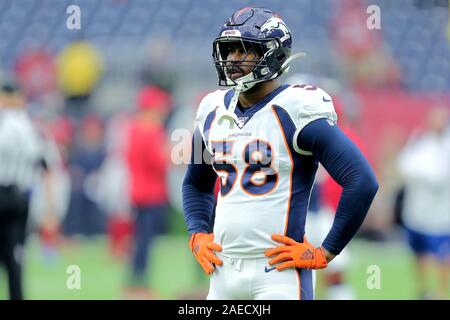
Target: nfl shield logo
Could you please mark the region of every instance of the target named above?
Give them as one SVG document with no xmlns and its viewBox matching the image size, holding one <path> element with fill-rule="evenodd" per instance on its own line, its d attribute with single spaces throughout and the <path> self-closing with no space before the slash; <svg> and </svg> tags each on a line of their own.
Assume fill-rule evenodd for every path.
<svg viewBox="0 0 450 320">
<path fill-rule="evenodd" d="M 242 128 L 245 124 L 248 118 L 249 117 L 238 117 L 238 121 L 237 124 L 239 128 Z"/>
</svg>

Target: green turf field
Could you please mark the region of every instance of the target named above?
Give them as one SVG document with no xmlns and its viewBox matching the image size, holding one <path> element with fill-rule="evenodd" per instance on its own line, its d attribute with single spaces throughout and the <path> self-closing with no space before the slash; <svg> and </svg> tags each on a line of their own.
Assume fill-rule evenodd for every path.
<svg viewBox="0 0 450 320">
<path fill-rule="evenodd" d="M 127 271 L 125 263 L 114 260 L 109 254 L 106 239 L 100 238 L 94 241 L 82 241 L 75 245 L 66 246 L 60 249 L 60 255 L 52 262 L 45 262 L 39 244 L 35 238 L 30 238 L 26 249 L 25 284 L 25 291 L 27 299 L 121 299 L 123 286 L 127 277 Z M 404 246 L 397 244 L 376 244 L 354 240 L 349 248 L 353 257 L 353 263 L 346 276 L 356 291 L 359 299 L 415 299 L 414 282 L 411 256 Z M 158 238 L 153 255 L 153 262 L 149 277 L 155 288 L 159 291 L 161 299 L 177 299 L 181 297 L 186 297 L 187 292 L 206 290 L 208 281 L 198 268 L 187 247 L 187 239 L 183 237 L 171 236 L 166 236 Z M 371 290 L 367 288 L 368 268 L 371 264 L 379 267 L 381 272 L 380 288 Z M 79 266 L 81 272 L 80 283 L 80 289 L 67 289 L 67 281 L 70 276 L 67 272 L 70 265 Z M 0 277 L 0 299 L 7 298 L 5 276 L 2 270 Z M 322 297 L 319 291 L 318 298 Z"/>
</svg>

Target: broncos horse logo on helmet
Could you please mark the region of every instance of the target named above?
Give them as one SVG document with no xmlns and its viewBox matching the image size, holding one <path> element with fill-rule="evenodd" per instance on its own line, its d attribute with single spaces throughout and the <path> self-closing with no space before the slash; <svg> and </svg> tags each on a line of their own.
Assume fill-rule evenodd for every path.
<svg viewBox="0 0 450 320">
<path fill-rule="evenodd" d="M 235 12 L 226 22 L 221 29 L 219 36 L 215 40 L 213 44 L 213 60 L 218 74 L 220 86 L 235 86 L 240 83 L 241 92 L 248 90 L 253 87 L 256 83 L 276 78 L 289 69 L 288 63 L 293 59 L 303 54 L 298 54 L 291 56 L 291 50 L 292 38 L 289 29 L 280 16 L 265 8 L 255 7 L 246 7 Z M 240 42 L 245 52 L 244 58 L 240 61 L 235 61 L 227 60 L 228 52 L 227 48 L 230 42 Z M 240 64 L 241 66 L 245 64 L 253 66 L 253 71 L 247 75 L 234 80 L 229 77 L 228 70 L 232 68 L 236 64 Z M 246 60 L 248 50 L 258 53 L 258 60 Z"/>
</svg>

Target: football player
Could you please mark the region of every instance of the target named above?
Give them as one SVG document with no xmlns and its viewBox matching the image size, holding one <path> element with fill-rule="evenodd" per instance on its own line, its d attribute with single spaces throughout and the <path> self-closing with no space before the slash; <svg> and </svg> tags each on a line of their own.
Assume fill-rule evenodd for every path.
<svg viewBox="0 0 450 320">
<path fill-rule="evenodd" d="M 213 44 L 213 57 L 220 84 L 231 88 L 210 93 L 201 102 L 197 113 L 191 160 L 186 173 L 182 188 L 185 219 L 190 237 L 189 245 L 195 257 L 207 274 L 211 275 L 208 299 L 314 299 L 313 270 L 324 268 L 350 241 L 362 223 L 378 188 L 375 176 L 368 163 L 356 146 L 339 129 L 331 97 L 321 89 L 307 84 L 280 85 L 276 79 L 288 70 L 290 62 L 303 53 L 291 54 L 292 35 L 280 16 L 265 8 L 247 7 L 237 11 L 227 20 Z M 305 237 L 305 219 L 316 171 L 320 162 L 343 189 L 332 227 L 320 247 L 313 247 Z M 215 201 L 213 190 L 217 176 L 220 183 L 213 233 L 208 232 Z"/>
</svg>

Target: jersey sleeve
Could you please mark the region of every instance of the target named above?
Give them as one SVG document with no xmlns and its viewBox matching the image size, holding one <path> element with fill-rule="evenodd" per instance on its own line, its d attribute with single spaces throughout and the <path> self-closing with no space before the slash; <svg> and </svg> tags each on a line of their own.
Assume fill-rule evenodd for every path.
<svg viewBox="0 0 450 320">
<path fill-rule="evenodd" d="M 199 232 L 209 233 L 211 229 L 210 222 L 215 203 L 214 187 L 217 176 L 210 162 L 210 158 L 205 158 L 205 156 L 210 157 L 211 153 L 205 152 L 207 148 L 207 131 L 215 114 L 215 109 L 223 100 L 223 95 L 220 89 L 204 97 L 200 103 L 195 119 L 195 129 L 192 141 L 192 146 L 191 159 L 186 172 L 182 186 L 182 193 L 183 207 L 185 222 L 190 235 Z"/>
<path fill-rule="evenodd" d="M 217 176 L 210 163 L 210 160 L 203 157 L 206 146 L 202 140 L 198 128 L 196 128 L 192 140 L 192 146 L 191 159 L 185 174 L 184 180 L 182 186 L 182 192 L 183 208 L 186 225 L 191 236 L 193 233 L 202 232 L 208 233 L 210 229 L 210 222 L 215 203 L 214 188 Z M 201 155 L 199 159 L 193 154 L 197 152 Z M 201 145 L 200 152 L 196 151 L 198 145 Z"/>
<path fill-rule="evenodd" d="M 208 112 L 211 98 L 210 97 L 211 94 L 209 94 L 203 98 L 200 103 L 195 116 L 194 127 L 198 128 L 199 133 L 203 135 L 204 128 L 205 122 Z"/>
<path fill-rule="evenodd" d="M 200 103 L 195 117 L 195 122 L 194 127 L 197 127 L 203 139 L 206 144 L 205 131 L 205 126 L 207 123 L 208 118 L 211 114 L 216 108 L 216 107 L 223 103 L 224 96 L 226 91 L 222 90 L 217 90 L 210 93 L 203 98 Z"/>
<path fill-rule="evenodd" d="M 301 154 L 308 155 L 312 155 L 311 150 L 302 150 L 297 144 L 297 139 L 301 130 L 310 123 L 318 119 L 323 118 L 333 122 L 333 123 L 337 123 L 337 117 L 331 96 L 326 92 L 320 88 L 310 85 L 294 85 L 289 88 L 283 98 L 280 102 L 282 107 L 288 112 L 296 128 L 292 143 L 295 151 Z"/>
</svg>

